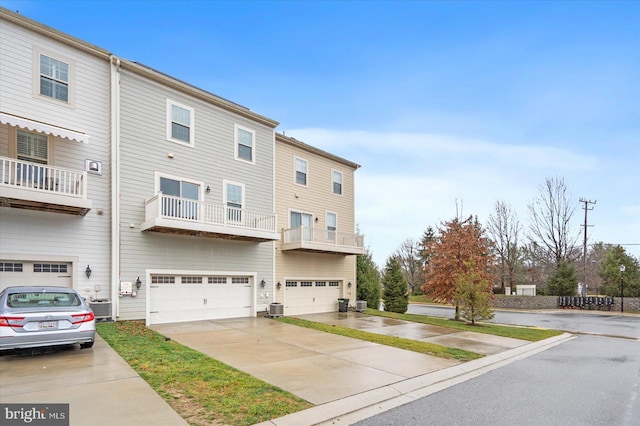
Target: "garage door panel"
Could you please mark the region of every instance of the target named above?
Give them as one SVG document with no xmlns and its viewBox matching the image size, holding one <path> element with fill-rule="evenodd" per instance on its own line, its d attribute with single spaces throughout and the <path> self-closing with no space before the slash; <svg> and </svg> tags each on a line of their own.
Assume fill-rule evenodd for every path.
<svg viewBox="0 0 640 426">
<path fill-rule="evenodd" d="M 0 291 L 5 288 L 11 286 L 51 286 L 72 287 L 73 283 L 72 276 L 73 264 L 69 262 L 62 262 L 32 261 L 4 259 L 0 261 Z"/>
<path fill-rule="evenodd" d="M 307 282 L 302 280 L 297 282 L 289 281 L 287 286 L 285 286 L 285 298 L 284 315 L 297 315 L 326 312 L 334 312 L 338 310 L 338 299 L 341 293 L 339 285 L 334 281 L 334 285 L 329 286 L 327 282 L 319 281 L 315 281 L 312 286 L 300 284 Z"/>
<path fill-rule="evenodd" d="M 209 283 L 205 276 L 201 284 L 159 284 L 150 286 L 150 322 L 154 324 L 172 322 L 190 321 L 212 319 L 217 319 L 252 316 L 253 289 L 251 284 L 231 284 L 231 276 L 227 279 L 225 284 L 217 283 Z"/>
</svg>

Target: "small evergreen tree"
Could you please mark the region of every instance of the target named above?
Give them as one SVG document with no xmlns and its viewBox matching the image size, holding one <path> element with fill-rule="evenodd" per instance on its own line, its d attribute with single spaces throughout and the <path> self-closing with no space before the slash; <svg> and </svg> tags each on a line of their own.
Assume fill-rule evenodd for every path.
<svg viewBox="0 0 640 426">
<path fill-rule="evenodd" d="M 387 262 L 383 278 L 385 311 L 400 313 L 406 313 L 408 306 L 408 288 L 407 281 L 402 271 L 400 262 L 397 257 L 390 257 Z"/>
<path fill-rule="evenodd" d="M 487 278 L 471 265 L 468 265 L 466 271 L 457 275 L 455 279 L 455 289 L 453 297 L 455 301 L 459 304 L 461 316 L 466 320 L 474 324 L 476 320 L 486 320 L 494 318 L 494 314 L 491 302 L 493 297 L 492 284 Z"/>
<path fill-rule="evenodd" d="M 548 279 L 547 286 L 547 291 L 549 295 L 564 296 L 573 296 L 576 294 L 577 286 L 577 280 L 575 268 L 567 260 L 562 260 L 559 264 L 554 274 Z"/>
<path fill-rule="evenodd" d="M 380 274 L 375 263 L 372 259 L 371 255 L 368 251 L 363 255 L 357 255 L 357 300 L 366 300 L 368 308 L 378 309 L 382 292 L 380 278 Z"/>
</svg>

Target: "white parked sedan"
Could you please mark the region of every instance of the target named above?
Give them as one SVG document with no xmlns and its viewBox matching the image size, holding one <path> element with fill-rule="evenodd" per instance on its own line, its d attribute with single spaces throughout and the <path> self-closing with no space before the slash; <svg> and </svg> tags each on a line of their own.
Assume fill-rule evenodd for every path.
<svg viewBox="0 0 640 426">
<path fill-rule="evenodd" d="M 76 291 L 70 288 L 39 286 L 7 287 L 0 294 L 0 350 L 7 350 L 59 345 L 80 344 L 81 349 L 93 347 L 95 335 L 95 315 Z"/>
</svg>

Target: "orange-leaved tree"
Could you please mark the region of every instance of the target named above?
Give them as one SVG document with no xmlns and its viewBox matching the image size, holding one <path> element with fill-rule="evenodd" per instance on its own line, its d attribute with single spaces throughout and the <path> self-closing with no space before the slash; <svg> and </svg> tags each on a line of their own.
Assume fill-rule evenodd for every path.
<svg viewBox="0 0 640 426">
<path fill-rule="evenodd" d="M 490 271 L 494 260 L 489 239 L 485 237 L 485 231 L 476 218 L 470 216 L 462 221 L 459 217 L 444 223 L 439 227 L 437 236 L 430 241 L 426 241 L 424 246 L 425 256 L 429 260 L 425 267 L 425 283 L 420 288 L 435 301 L 439 302 L 454 303 L 456 308 L 455 315 L 456 320 L 460 319 L 460 304 L 454 297 L 456 286 L 456 277 L 473 272 L 479 280 L 494 282 Z"/>
</svg>

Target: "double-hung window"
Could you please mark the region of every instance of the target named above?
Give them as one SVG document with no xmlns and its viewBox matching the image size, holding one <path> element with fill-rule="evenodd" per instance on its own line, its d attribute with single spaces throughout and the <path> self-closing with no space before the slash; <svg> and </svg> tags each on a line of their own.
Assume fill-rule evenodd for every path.
<svg viewBox="0 0 640 426">
<path fill-rule="evenodd" d="M 70 67 L 68 63 L 58 60 L 43 54 L 39 54 L 39 94 L 64 102 L 69 102 Z"/>
<path fill-rule="evenodd" d="M 234 126 L 235 134 L 235 159 L 255 164 L 255 131 L 236 125 Z"/>
<path fill-rule="evenodd" d="M 190 146 L 194 146 L 194 109 L 188 106 L 177 103 L 171 100 L 167 99 L 167 117 L 166 136 L 167 140 Z"/>
<path fill-rule="evenodd" d="M 295 157 L 295 183 L 300 185 L 307 186 L 308 165 L 306 160 Z"/>
<path fill-rule="evenodd" d="M 332 193 L 338 195 L 342 195 L 343 176 L 342 172 L 333 170 L 332 173 Z"/>
</svg>

